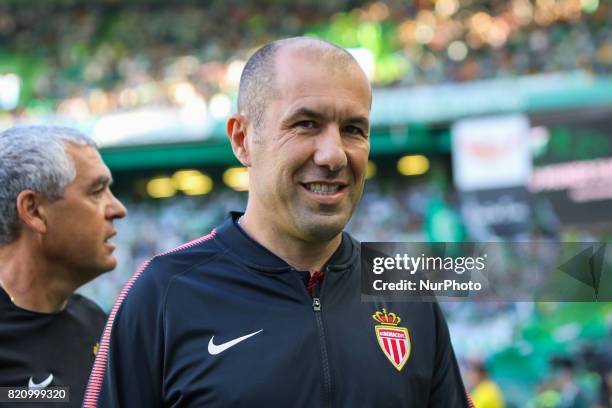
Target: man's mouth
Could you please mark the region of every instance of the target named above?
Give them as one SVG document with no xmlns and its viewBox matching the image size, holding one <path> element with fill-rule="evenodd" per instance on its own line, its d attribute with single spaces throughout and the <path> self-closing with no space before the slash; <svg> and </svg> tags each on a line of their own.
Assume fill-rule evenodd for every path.
<svg viewBox="0 0 612 408">
<path fill-rule="evenodd" d="M 314 193 L 318 194 L 327 195 L 331 195 L 335 194 L 342 189 L 343 189 L 347 186 L 345 184 L 335 183 L 320 183 L 316 182 L 314 183 L 304 183 L 303 186 L 308 190 Z"/>
<path fill-rule="evenodd" d="M 111 240 L 116 234 L 116 232 L 114 232 L 105 238 L 103 242 L 105 243 L 103 244 L 108 244 L 114 246 L 114 244 Z"/>
</svg>

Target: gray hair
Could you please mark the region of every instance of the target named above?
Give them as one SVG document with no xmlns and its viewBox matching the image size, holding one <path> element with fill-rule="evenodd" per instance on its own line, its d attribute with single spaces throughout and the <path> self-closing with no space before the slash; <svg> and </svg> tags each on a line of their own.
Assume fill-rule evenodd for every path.
<svg viewBox="0 0 612 408">
<path fill-rule="evenodd" d="M 23 190 L 30 190 L 39 193 L 52 200 L 63 198 L 65 187 L 75 179 L 76 173 L 73 161 L 65 150 L 66 143 L 97 148 L 95 141 L 82 133 L 72 128 L 57 126 L 30 125 L 13 127 L 0 133 L 0 245 L 4 245 L 12 242 L 19 237 L 19 220 L 16 204 L 17 197 Z"/>
</svg>

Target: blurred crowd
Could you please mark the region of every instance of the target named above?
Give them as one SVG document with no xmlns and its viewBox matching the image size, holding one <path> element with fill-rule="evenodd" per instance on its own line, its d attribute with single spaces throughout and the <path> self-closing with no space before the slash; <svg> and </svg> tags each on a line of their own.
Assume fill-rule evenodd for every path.
<svg viewBox="0 0 612 408">
<path fill-rule="evenodd" d="M 538 383 L 535 396 L 528 401 L 528 408 L 607 408 L 612 406 L 612 363 L 611 359 L 612 349 L 609 344 L 596 348 L 590 343 L 585 349 L 580 352 L 570 355 L 555 356 L 550 360 L 551 372 L 549 376 Z"/>
<path fill-rule="evenodd" d="M 117 0 L 88 3 L 73 1 L 52 1 L 29 8 L 29 2 L 2 2 L 0 6 L 0 75 L 17 75 L 0 79 L 0 87 L 19 85 L 19 98 L 13 103 L 0 104 L 0 120 L 10 117 L 26 118 L 45 112 L 79 120 L 105 113 L 156 105 L 191 107 L 203 105 L 214 115 L 223 116 L 236 91 L 239 76 L 245 60 L 256 47 L 272 39 L 298 35 L 316 35 L 348 48 L 366 50 L 359 57 L 375 85 L 381 87 L 505 77 L 536 73 L 580 70 L 601 75 L 612 69 L 612 7 L 609 2 L 597 0 L 426 0 L 371 2 L 356 0 L 281 2 L 212 1 L 204 3 Z"/>
<path fill-rule="evenodd" d="M 547 372 L 537 384 L 534 390 L 530 395 L 525 397 L 523 402 L 505 387 L 497 382 L 488 366 L 492 365 L 479 360 L 464 361 L 464 379 L 469 387 L 474 406 L 484 408 L 512 408 L 516 407 L 537 408 L 608 408 L 612 406 L 612 363 L 609 356 L 612 351 L 610 344 L 602 347 L 590 342 L 585 349 L 577 353 L 552 356 L 549 361 Z M 503 378 L 502 370 L 496 370 Z M 593 356 L 599 360 L 593 361 Z"/>
</svg>

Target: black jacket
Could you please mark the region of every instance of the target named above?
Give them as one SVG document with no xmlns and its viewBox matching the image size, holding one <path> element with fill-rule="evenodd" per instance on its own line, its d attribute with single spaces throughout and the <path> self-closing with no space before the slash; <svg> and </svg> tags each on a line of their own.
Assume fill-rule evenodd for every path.
<svg viewBox="0 0 612 408">
<path fill-rule="evenodd" d="M 85 406 L 116 407 L 401 407 L 431 407 L 448 408 L 469 406 L 443 316 L 436 303 L 405 303 L 361 302 L 360 291 L 359 246 L 348 234 L 343 233 L 342 244 L 327 264 L 322 288 L 314 288 L 312 299 L 307 292 L 300 273 L 246 235 L 236 223 L 237 213 L 233 215 L 208 236 L 156 257 L 137 272 L 125 288 L 110 316 L 90 381 Z M 375 313 L 385 324 L 372 318 Z M 380 341 L 377 332 L 383 333 Z"/>
<path fill-rule="evenodd" d="M 48 389 L 56 387 L 69 387 L 68 402 L 48 402 L 40 403 L 16 399 L 12 402 L 0 402 L 0 407 L 7 408 L 13 407 L 22 408 L 31 406 L 68 408 L 81 406 L 89 373 L 93 364 L 98 341 L 107 316 L 94 302 L 76 293 L 70 297 L 64 310 L 56 313 L 45 313 L 26 310 L 13 304 L 8 294 L 0 288 L 0 387 L 26 387 L 30 389 Z M 61 395 L 56 391 L 51 391 L 55 398 Z"/>
</svg>

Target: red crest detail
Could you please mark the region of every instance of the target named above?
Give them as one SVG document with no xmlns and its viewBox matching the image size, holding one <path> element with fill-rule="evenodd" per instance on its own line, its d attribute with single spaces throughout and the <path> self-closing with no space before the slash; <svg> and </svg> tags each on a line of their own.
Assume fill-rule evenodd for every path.
<svg viewBox="0 0 612 408">
<path fill-rule="evenodd" d="M 378 342 L 381 349 L 385 355 L 397 370 L 401 371 L 410 356 L 411 348 L 411 343 L 408 329 L 403 327 L 398 327 L 401 318 L 393 313 L 387 314 L 386 309 L 383 309 L 382 313 L 379 311 L 372 316 L 374 320 L 383 324 L 375 326 L 375 331 Z"/>
</svg>

